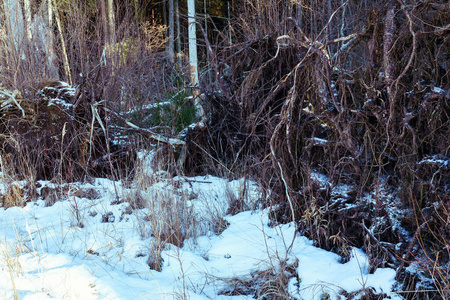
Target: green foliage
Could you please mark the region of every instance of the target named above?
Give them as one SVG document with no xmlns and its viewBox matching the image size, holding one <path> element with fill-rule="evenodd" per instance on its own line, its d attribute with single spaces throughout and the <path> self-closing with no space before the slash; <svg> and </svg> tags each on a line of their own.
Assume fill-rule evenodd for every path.
<svg viewBox="0 0 450 300">
<path fill-rule="evenodd" d="M 152 115 L 150 119 L 153 126 L 160 125 L 167 126 L 171 128 L 173 132 L 180 132 L 195 121 L 197 109 L 194 105 L 188 98 L 189 95 L 187 91 L 184 89 L 173 94 L 169 92 L 164 99 L 168 99 L 168 101 L 161 101 L 155 108 L 152 112 Z"/>
<path fill-rule="evenodd" d="M 160 99 L 155 107 L 150 111 L 149 126 L 165 126 L 170 128 L 175 134 L 180 132 L 196 120 L 197 109 L 193 102 L 189 91 L 183 88 L 184 82 L 182 75 L 179 73 L 173 73 L 170 80 L 177 89 L 166 91 Z"/>
<path fill-rule="evenodd" d="M 185 84 L 182 74 L 176 72 L 171 74 L 165 79 L 171 88 L 162 88 L 162 92 L 152 95 L 143 95 L 139 88 L 134 88 L 125 98 L 129 99 L 127 106 L 120 109 L 127 111 L 127 120 L 141 128 L 151 128 L 158 127 L 165 134 L 169 134 L 176 135 L 182 131 L 197 120 L 198 109 L 193 100 L 190 91 L 184 88 Z M 117 125 L 126 127 L 123 122 L 117 121 Z"/>
</svg>

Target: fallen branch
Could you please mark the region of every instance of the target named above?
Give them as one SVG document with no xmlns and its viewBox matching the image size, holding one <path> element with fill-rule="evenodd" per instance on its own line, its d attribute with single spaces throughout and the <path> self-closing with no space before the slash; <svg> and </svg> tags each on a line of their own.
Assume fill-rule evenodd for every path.
<svg viewBox="0 0 450 300">
<path fill-rule="evenodd" d="M 17 90 L 15 90 L 12 92 L 3 88 L 0 88 L 0 97 L 6 98 L 8 98 L 1 103 L 1 108 L 9 107 L 7 106 L 11 104 L 9 103 L 13 103 L 21 110 L 23 118 L 25 116 L 25 112 L 23 108 L 20 105 L 16 98 L 18 96 L 20 96 L 20 92 Z"/>
<path fill-rule="evenodd" d="M 106 110 L 113 114 L 112 115 L 118 119 L 123 122 L 128 126 L 130 130 L 138 132 L 144 134 L 148 137 L 158 142 L 161 142 L 169 145 L 173 147 L 179 146 L 181 145 L 185 146 L 186 142 L 182 140 L 174 138 L 170 138 L 154 132 L 148 129 L 142 128 L 130 122 L 121 116 L 117 113 L 109 109 Z"/>
<path fill-rule="evenodd" d="M 409 244 L 406 252 L 401 259 L 402 262 L 397 270 L 396 275 L 396 280 L 399 280 L 401 274 L 405 266 L 412 253 L 413 246 L 418 242 L 418 238 L 421 230 L 426 226 L 427 226 L 427 222 L 423 222 L 417 229 L 414 235 Z"/>
<path fill-rule="evenodd" d="M 366 232 L 371 239 L 375 241 L 375 242 L 381 249 L 389 258 L 394 264 L 397 264 L 398 260 L 396 258 L 383 244 L 387 244 L 384 242 L 379 241 L 369 229 L 365 226 L 364 222 L 360 224 L 362 225 L 361 226 Z"/>
</svg>

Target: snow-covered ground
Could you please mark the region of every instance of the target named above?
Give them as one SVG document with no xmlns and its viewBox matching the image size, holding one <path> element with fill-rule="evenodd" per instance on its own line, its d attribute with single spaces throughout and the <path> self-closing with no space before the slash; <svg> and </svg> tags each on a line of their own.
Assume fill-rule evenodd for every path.
<svg viewBox="0 0 450 300">
<path fill-rule="evenodd" d="M 380 269 L 369 275 L 367 257 L 360 249 L 352 249 L 352 256 L 349 262 L 341 264 L 337 255 L 314 247 L 309 239 L 296 235 L 293 223 L 269 227 L 268 210 L 249 210 L 233 215 L 225 215 L 230 202 L 230 194 L 237 198 L 244 195 L 248 207 L 257 207 L 259 192 L 257 184 L 244 180 L 228 181 L 224 179 L 208 176 L 206 177 L 159 179 L 136 191 L 136 187 L 104 179 L 96 179 L 90 183 L 71 183 L 62 188 L 47 182 L 39 182 L 38 192 L 44 195 L 45 187 L 47 196 L 28 203 L 23 207 L 0 208 L 0 299 L 39 299 L 242 299 L 253 299 L 253 295 L 230 296 L 239 292 L 239 283 L 253 283 L 256 290 L 266 276 L 277 279 L 278 273 L 288 274 L 288 289 L 291 297 L 299 299 L 337 299 L 342 290 L 349 292 L 372 288 L 377 292 L 384 292 L 393 299 L 402 299 L 392 291 L 395 274 L 394 269 Z M 195 227 L 195 233 L 179 247 L 169 244 L 163 245 L 161 251 L 162 271 L 151 270 L 148 265 L 149 257 L 158 249 L 154 221 L 168 222 L 167 209 L 162 205 L 167 199 L 173 199 L 169 204 L 184 212 L 176 216 Z M 131 205 L 125 200 L 133 196 L 146 205 Z M 52 206 L 48 190 L 59 198 Z M 213 222 L 223 225 L 221 230 L 213 230 Z M 173 195 L 179 195 L 184 202 L 176 201 Z M 182 228 L 184 234 L 190 228 Z"/>
</svg>

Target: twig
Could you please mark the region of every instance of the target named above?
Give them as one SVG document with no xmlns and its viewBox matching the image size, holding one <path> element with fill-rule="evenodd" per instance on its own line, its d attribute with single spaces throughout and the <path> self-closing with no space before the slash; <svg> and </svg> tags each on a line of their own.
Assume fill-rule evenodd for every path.
<svg viewBox="0 0 450 300">
<path fill-rule="evenodd" d="M 20 105 L 16 98 L 18 96 L 20 96 L 20 92 L 18 90 L 14 90 L 12 93 L 9 91 L 3 88 L 0 88 L 0 96 L 3 96 L 8 98 L 10 98 L 2 102 L 0 107 L 3 108 L 7 106 L 12 102 L 13 103 L 21 110 L 23 118 L 25 116 L 25 112 L 24 110 Z"/>
<path fill-rule="evenodd" d="M 364 222 L 360 224 L 361 226 L 366 232 L 376 243 L 376 244 L 380 246 L 384 253 L 388 255 L 390 260 L 395 263 L 397 263 L 398 262 L 394 255 L 387 249 L 383 245 L 373 234 L 365 225 Z"/>
<path fill-rule="evenodd" d="M 408 246 L 406 253 L 403 255 L 401 264 L 397 270 L 395 278 L 398 280 L 402 271 L 403 271 L 405 263 L 406 263 L 410 256 L 412 252 L 412 249 L 416 243 L 418 239 L 420 232 L 427 224 L 427 222 L 424 222 L 418 227 L 411 241 Z"/>
<path fill-rule="evenodd" d="M 408 20 L 409 28 L 409 30 L 413 38 L 413 40 L 412 51 L 409 59 L 407 64 L 400 75 L 392 82 L 391 86 L 395 85 L 395 87 L 397 87 L 399 80 L 404 76 L 411 66 L 414 58 L 416 54 L 417 43 L 417 39 L 416 34 L 413 29 L 413 22 L 409 13 L 406 9 L 404 2 L 401 0 L 397 0 L 400 4 Z"/>
</svg>

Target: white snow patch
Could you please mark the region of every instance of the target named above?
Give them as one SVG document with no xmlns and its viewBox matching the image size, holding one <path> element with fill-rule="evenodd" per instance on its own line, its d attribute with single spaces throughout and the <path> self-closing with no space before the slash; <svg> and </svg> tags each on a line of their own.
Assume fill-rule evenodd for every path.
<svg viewBox="0 0 450 300">
<path fill-rule="evenodd" d="M 115 191 L 119 189 L 119 196 L 133 190 L 124 188 L 121 183 L 99 178 L 92 184 L 73 183 L 75 189 L 96 189 L 102 197 L 93 200 L 71 196 L 46 208 L 44 199 L 29 203 L 24 207 L 0 208 L 0 288 L 6 300 L 14 298 L 13 281 L 19 299 L 172 299 L 178 297 L 197 299 L 252 299 L 253 295 L 232 297 L 217 295 L 221 290 L 227 287 L 226 279 L 237 277 L 248 278 L 252 271 L 265 271 L 273 265 L 278 267 L 281 260 L 300 262 L 297 270 L 300 283 L 294 276 L 289 283 L 290 294 L 297 299 L 318 299 L 325 293 L 335 300 L 342 288 L 349 292 L 371 287 L 376 291 L 388 293 L 394 299 L 400 299 L 392 290 L 395 274 L 394 269 L 379 269 L 373 274 L 368 274 L 367 258 L 361 250 L 353 248 L 351 261 L 340 264 L 338 255 L 314 247 L 308 239 L 297 235 L 293 223 L 269 228 L 269 210 L 246 211 L 232 216 L 223 216 L 229 205 L 227 195 L 231 190 L 237 197 L 242 196 L 243 188 L 247 190 L 246 199 L 250 205 L 256 203 L 261 196 L 260 187 L 254 182 L 242 179 L 231 181 L 211 176 L 201 176 L 188 178 L 176 178 L 159 181 L 141 192 L 147 201 L 153 201 L 151 190 L 169 193 L 186 192 L 189 196 L 188 200 L 200 222 L 207 222 L 212 210 L 216 210 L 231 224 L 218 236 L 209 231 L 199 238 L 186 240 L 182 248 L 167 244 L 162 253 L 163 264 L 161 272 L 151 270 L 147 263 L 153 239 L 148 232 L 145 216 L 149 213 L 148 209 L 136 209 L 129 214 L 129 203 L 114 204 L 117 195 Z M 328 177 L 313 171 L 312 176 L 323 184 L 328 184 Z M 111 214 L 115 218 L 103 223 L 105 214 Z M 52 186 L 50 182 L 41 181 L 41 186 Z M 84 227 L 76 226 L 80 220 Z M 348 188 L 341 186 L 343 192 Z"/>
<path fill-rule="evenodd" d="M 310 176 L 312 180 L 314 180 L 320 182 L 323 187 L 329 183 L 329 180 L 327 176 L 323 174 L 319 173 L 315 171 L 312 171 Z"/>
</svg>

